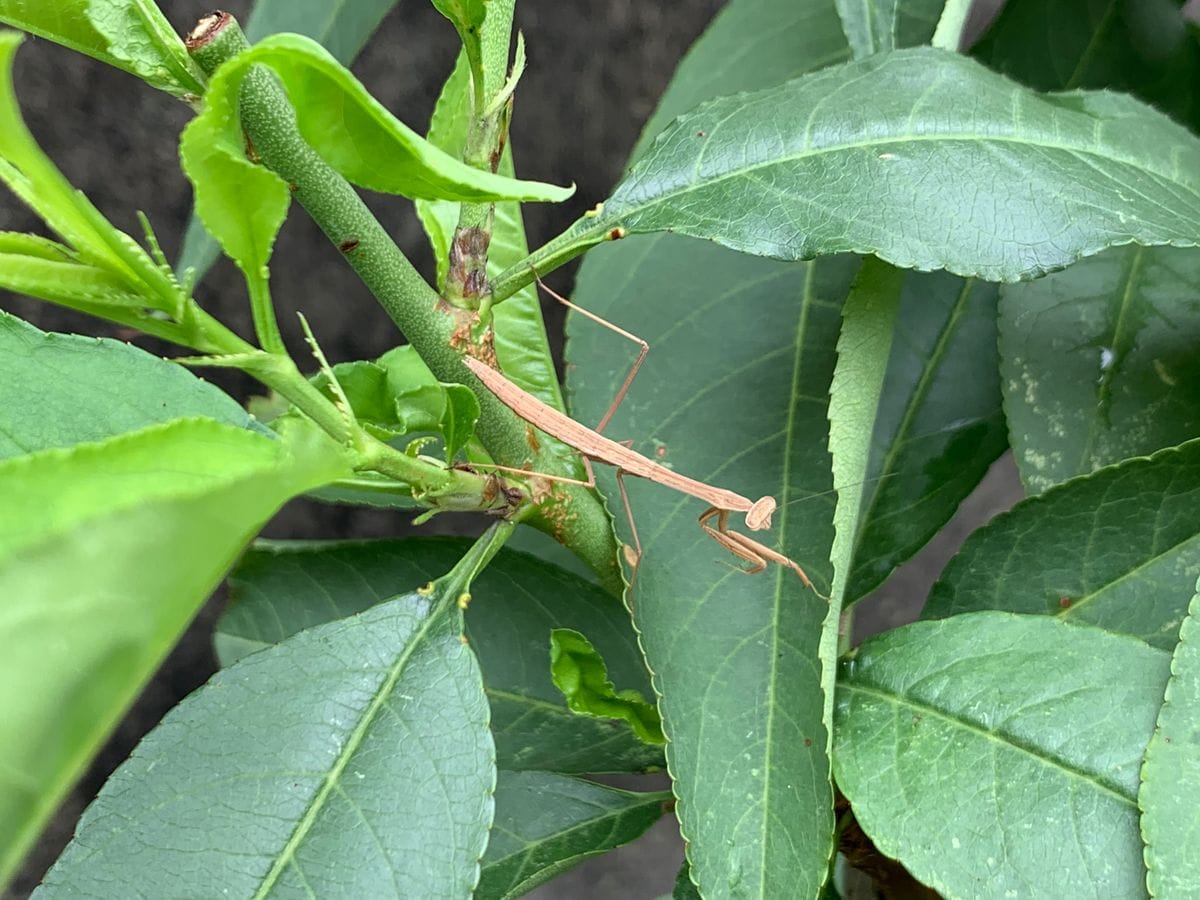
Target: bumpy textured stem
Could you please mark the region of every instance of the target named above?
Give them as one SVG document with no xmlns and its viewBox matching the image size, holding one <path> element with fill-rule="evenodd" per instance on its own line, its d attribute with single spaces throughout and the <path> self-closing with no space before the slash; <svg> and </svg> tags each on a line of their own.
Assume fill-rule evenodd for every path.
<svg viewBox="0 0 1200 900">
<path fill-rule="evenodd" d="M 293 195 L 344 256 L 440 381 L 466 384 L 477 393 L 482 411 L 477 431 L 488 452 L 501 464 L 554 473 L 562 472 L 562 464 L 551 455 L 531 449 L 526 424 L 488 392 L 461 361 L 464 351 L 484 358 L 491 357 L 490 336 L 482 346 L 473 344 L 472 331 L 478 316 L 445 303 L 423 280 L 350 185 L 304 142 L 284 91 L 266 69 L 253 67 L 239 94 L 242 125 L 260 161 L 294 187 Z M 579 487 L 558 485 L 526 521 L 573 549 L 615 593 L 621 584 L 610 520 L 596 493 Z M 243 33 L 231 17 L 222 13 L 218 20 L 192 33 L 188 49 L 209 76 L 223 63 L 248 46 Z"/>
</svg>

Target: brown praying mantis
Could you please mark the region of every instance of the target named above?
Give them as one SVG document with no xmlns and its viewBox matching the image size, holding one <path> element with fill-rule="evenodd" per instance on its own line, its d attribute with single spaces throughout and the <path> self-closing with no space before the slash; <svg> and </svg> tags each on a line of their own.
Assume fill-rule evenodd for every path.
<svg viewBox="0 0 1200 900">
<path fill-rule="evenodd" d="M 771 561 L 793 570 L 807 587 L 823 598 L 802 568 L 790 558 L 758 541 L 729 528 L 729 518 L 732 513 L 745 513 L 745 526 L 752 531 L 768 529 L 777 504 L 773 497 L 765 496 L 753 501 L 737 493 L 687 477 L 653 461 L 631 449 L 630 445 L 612 440 L 601 433 L 622 401 L 649 350 L 645 341 L 571 302 L 547 287 L 535 273 L 538 284 L 551 296 L 573 310 L 639 344 L 641 350 L 614 399 L 595 429 L 588 428 L 528 393 L 482 361 L 468 356 L 463 361 L 488 389 L 520 418 L 579 452 L 588 475 L 587 481 L 536 473 L 499 466 L 489 468 L 590 487 L 596 486 L 591 461 L 603 462 L 614 467 L 624 509 L 629 521 L 635 554 L 630 563 L 636 568 L 642 551 L 622 476 L 627 474 L 647 479 L 711 504 L 699 518 L 699 525 L 715 542 L 751 566 L 740 570 L 748 574 L 763 572 Z"/>
</svg>

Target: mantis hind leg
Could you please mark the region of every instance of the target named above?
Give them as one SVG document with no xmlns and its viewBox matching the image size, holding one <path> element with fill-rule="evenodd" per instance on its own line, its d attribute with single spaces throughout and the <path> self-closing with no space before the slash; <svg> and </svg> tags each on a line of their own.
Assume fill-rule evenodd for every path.
<svg viewBox="0 0 1200 900">
<path fill-rule="evenodd" d="M 535 270 L 533 271 L 536 282 L 547 294 L 569 308 L 639 345 L 641 350 L 609 406 L 594 430 L 599 434 L 603 431 L 622 402 L 647 355 L 650 348 L 646 341 L 599 316 L 575 304 L 546 285 Z"/>
</svg>

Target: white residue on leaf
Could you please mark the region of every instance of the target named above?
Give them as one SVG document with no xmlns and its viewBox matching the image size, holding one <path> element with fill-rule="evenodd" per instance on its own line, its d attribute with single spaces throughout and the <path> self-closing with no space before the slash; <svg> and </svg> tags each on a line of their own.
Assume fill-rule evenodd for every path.
<svg viewBox="0 0 1200 900">
<path fill-rule="evenodd" d="M 1173 387 L 1177 385 L 1177 381 L 1176 377 L 1169 373 L 1160 359 L 1154 359 L 1152 365 L 1156 373 L 1162 382 L 1169 386 Z"/>
</svg>

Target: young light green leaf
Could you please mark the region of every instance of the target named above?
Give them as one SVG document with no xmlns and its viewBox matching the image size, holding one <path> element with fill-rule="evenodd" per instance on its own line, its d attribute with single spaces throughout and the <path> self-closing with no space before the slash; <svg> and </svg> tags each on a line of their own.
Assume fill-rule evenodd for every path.
<svg viewBox="0 0 1200 900">
<path fill-rule="evenodd" d="M 1160 898 L 1184 897 L 1200 883 L 1200 861 L 1196 857 L 1193 836 L 1200 832 L 1200 810 L 1193 801 L 1200 793 L 1200 731 L 1198 713 L 1200 709 L 1200 593 L 1193 598 L 1180 630 L 1180 640 L 1174 651 L 1162 706 L 1158 714 L 1156 729 L 1147 749 L 1141 771 L 1141 788 L 1138 794 L 1138 804 L 1141 811 L 1141 833 L 1146 845 L 1145 858 L 1151 895 Z"/>
<path fill-rule="evenodd" d="M 891 354 L 871 438 L 872 460 L 866 478 L 846 602 L 857 600 L 882 583 L 898 564 L 911 557 L 954 515 L 959 506 L 1007 446 L 1006 427 L 999 386 L 996 332 L 997 286 L 944 273 L 905 273 Z"/>
<path fill-rule="evenodd" d="M 497 775 L 495 819 L 475 896 L 481 900 L 494 900 L 521 897 L 552 877 L 593 856 L 599 855 L 642 836 L 664 813 L 672 799 L 670 792 L 633 793 L 547 772 L 501 772 Z"/>
<path fill-rule="evenodd" d="M 480 415 L 480 407 L 476 395 L 468 388 L 462 385 L 442 385 L 446 399 L 445 410 L 440 424 L 445 446 L 445 457 L 447 464 L 451 464 L 457 455 L 474 436 L 474 430 Z"/>
<path fill-rule="evenodd" d="M 281 449 L 263 436 L 201 418 L 171 421 L 96 443 L 49 450 L 10 459 L 0 465 L 0 491 L 6 500 L 0 520 L 0 559 L 104 514 L 173 498 L 197 495 L 210 484 L 245 478 L 278 459 Z"/>
<path fill-rule="evenodd" d="M 491 709 L 500 767 L 515 770 L 545 769 L 571 774 L 644 771 L 662 766 L 661 750 L 642 743 L 627 729 L 571 713 L 550 678 L 547 639 L 553 627 L 573 628 L 589 634 L 608 663 L 614 680 L 646 693 L 651 689 L 627 612 L 598 586 L 525 554 L 503 550 L 475 581 L 466 617 L 471 644 L 479 658 Z M 261 543 L 247 554 L 231 578 L 233 602 L 217 625 L 217 650 L 224 663 L 281 640 L 302 629 L 371 608 L 400 587 L 423 585 L 454 564 L 470 545 L 462 539 L 421 538 L 408 540 L 312 544 Z"/>
<path fill-rule="evenodd" d="M 54 504 L 70 497 L 70 510 L 28 510 L 20 535 L 11 527 L 18 508 L 5 506 L 5 554 L 0 561 L 0 597 L 5 598 L 0 643 L 7 649 L 0 663 L 0 705 L 5 711 L 5 739 L 0 745 L 0 884 L 6 880 L 55 808 L 246 543 L 284 501 L 306 490 L 349 473 L 339 448 L 317 433 L 295 428 L 287 439 L 275 440 L 214 422 L 177 422 L 69 451 L 52 450 L 0 464 L 3 497 L 30 496 L 25 476 L 58 472 Z M 125 478 L 123 494 L 102 496 L 81 482 L 112 470 L 129 469 L 132 458 L 145 459 L 143 478 Z"/>
<path fill-rule="evenodd" d="M 0 21 L 64 45 L 135 75 L 155 87 L 179 97 L 197 97 L 203 93 L 203 76 L 191 61 L 179 36 L 152 0 L 56 0 L 50 3 L 39 0 L 0 0 Z"/>
<path fill-rule="evenodd" d="M 884 383 L 905 278 L 902 271 L 870 256 L 864 260 L 845 299 L 837 351 L 837 361 L 829 391 L 829 448 L 837 500 L 834 517 L 836 535 L 830 552 L 834 573 L 830 604 L 819 644 L 826 703 L 825 720 L 832 740 L 832 713 L 837 659 L 841 652 L 841 611 L 850 574 L 856 540 L 861 528 L 865 483 L 870 470 L 872 449 L 871 440 L 884 396 Z"/>
<path fill-rule="evenodd" d="M 260 428 L 231 397 L 183 368 L 121 341 L 43 332 L 18 318 L 0 312 L 0 411 L 0 459 L 51 448 L 101 440 L 178 418 L 201 416 L 241 428 Z"/>
<path fill-rule="evenodd" d="M 1168 675 L 1168 655 L 1132 638 L 1037 617 L 980 613 L 906 626 L 867 641 L 841 669 L 837 695 L 834 772 L 860 824 L 881 852 L 900 861 L 915 877 L 947 896 L 979 896 L 982 883 L 988 896 L 1135 897 L 1145 894 L 1136 804 L 1139 768 Z"/>
<path fill-rule="evenodd" d="M 12 82 L 12 68 L 22 37 L 19 33 L 0 30 L 0 179 L 71 246 L 72 261 L 102 269 L 124 285 L 124 293 L 142 295 L 144 304 L 178 317 L 184 300 L 178 286 L 135 241 L 111 225 L 81 192 L 76 191 L 39 147 L 22 119 Z M 74 297 L 69 305 L 86 311 L 103 310 L 100 304 L 90 305 Z M 51 293 L 50 285 L 62 281 L 46 274 L 32 280 L 45 285 L 47 293 Z M 7 247 L 16 248 L 12 237 L 4 239 Z M 60 284 L 54 292 L 58 297 L 64 291 Z M 45 252 L 34 252 L 33 256 L 46 257 Z M 96 277 L 80 272 L 81 278 Z"/>
<path fill-rule="evenodd" d="M 246 37 L 252 44 L 271 34 L 286 32 L 297 33 L 314 39 L 328 50 L 343 66 L 351 64 L 384 17 L 396 4 L 397 0 L 357 0 L 353 3 L 339 2 L 331 3 L 326 0 L 256 0 L 245 26 Z M 220 256 L 220 248 L 193 211 L 186 230 L 176 270 L 181 275 L 189 269 L 193 270 L 195 279 L 199 281 Z"/>
<path fill-rule="evenodd" d="M 946 0 L 874 0 L 867 2 L 860 0 L 834 0 L 847 39 L 857 59 L 891 51 L 897 48 L 925 44 L 933 35 Z"/>
<path fill-rule="evenodd" d="M 1200 570 L 1200 439 L 1144 458 L 1131 460 L 1070 481 L 1024 501 L 972 534 L 935 584 L 924 612 L 925 618 L 943 618 L 974 610 L 995 609 L 1046 615 L 1133 635 L 1165 650 L 1173 648 Z"/>
<path fill-rule="evenodd" d="M 34 297 L 71 308 L 90 311 L 98 307 L 113 306 L 141 309 L 148 303 L 144 297 L 131 291 L 128 282 L 106 270 L 88 265 L 19 254 L 0 252 L 0 288 Z"/>
<path fill-rule="evenodd" d="M 432 593 L 407 593 L 351 618 L 312 628 L 222 671 L 165 717 L 113 776 L 80 821 L 76 835 L 35 896 L 42 898 L 109 895 L 116 884 L 124 896 L 177 896 L 195 891 L 197 871 L 211 891 L 246 897 L 299 893 L 367 897 L 468 897 L 476 882 L 492 816 L 496 763 L 479 669 L 462 633 L 454 594 L 434 585 Z"/>
<path fill-rule="evenodd" d="M 1038 281 L 1004 286 L 1000 308 L 1000 343 L 1006 408 L 1016 461 L 1026 488 L 1035 492 L 1123 459 L 1145 455 L 1182 442 L 1200 433 L 1200 365 L 1193 350 L 1200 337 L 1200 301 L 1194 289 L 1200 281 L 1200 250 L 1133 246 L 1114 249 Z"/>
<path fill-rule="evenodd" d="M 430 144 L 460 159 L 465 146 L 471 113 L 470 97 L 471 91 L 469 66 L 465 53 L 460 53 L 454 68 L 444 84 L 434 108 L 426 138 Z M 444 285 L 448 271 L 451 246 L 459 215 L 460 204 L 451 200 L 417 199 L 415 205 L 416 211 L 429 238 L 437 268 L 437 281 L 439 288 Z M 492 261 L 489 252 L 489 268 Z"/>
<path fill-rule="evenodd" d="M 677 119 L 655 142 L 596 215 L 583 219 L 534 254 L 529 263 L 546 270 L 613 236 L 666 230 L 706 238 L 737 250 L 780 259 L 803 259 L 845 251 L 870 252 L 898 266 L 1008 282 L 1039 275 L 1120 244 L 1196 246 L 1200 235 L 1200 139 L 1160 113 L 1124 95 L 1096 93 L 1037 94 L 956 53 L 920 48 L 898 51 L 823 70 L 759 92 L 714 100 Z M 950 174 L 962 170 L 987 181 L 991 188 L 983 195 Z M 497 294 L 528 281 L 530 275 L 509 271 L 497 281 Z M 970 105 L 957 102 L 965 91 L 974 98 Z"/>
<path fill-rule="evenodd" d="M 1200 123 L 1200 43 L 1196 42 L 1184 4 L 1171 0 L 1147 0 L 1131 3 L 1096 4 L 1090 0 L 1008 0 L 982 40 L 971 51 L 991 68 L 1039 90 L 1102 88 L 1135 94 L 1193 129 Z"/>
<path fill-rule="evenodd" d="M 463 52 L 473 72 L 473 77 L 478 89 L 483 89 L 484 65 L 482 55 L 481 30 L 487 11 L 487 0 L 432 0 L 434 7 L 450 21 L 458 32 L 463 45 Z"/>
<path fill-rule="evenodd" d="M 625 721 L 643 742 L 659 745 L 665 744 L 661 719 L 654 704 L 647 702 L 642 694 L 635 689 L 616 690 L 608 675 L 607 667 L 602 657 L 584 635 L 575 630 L 558 628 L 550 632 L 550 657 L 551 677 L 573 712 L 605 719 Z"/>
</svg>

